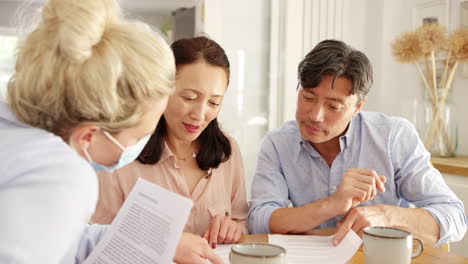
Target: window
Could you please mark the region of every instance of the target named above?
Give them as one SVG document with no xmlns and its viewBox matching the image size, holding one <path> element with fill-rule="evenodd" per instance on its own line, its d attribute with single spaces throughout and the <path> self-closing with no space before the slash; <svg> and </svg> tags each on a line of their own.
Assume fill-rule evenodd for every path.
<svg viewBox="0 0 468 264">
<path fill-rule="evenodd" d="M 4 33 L 7 31 L 0 29 L 0 98 L 5 97 L 7 83 L 13 72 L 15 63 L 15 54 L 18 38 L 12 34 Z"/>
</svg>

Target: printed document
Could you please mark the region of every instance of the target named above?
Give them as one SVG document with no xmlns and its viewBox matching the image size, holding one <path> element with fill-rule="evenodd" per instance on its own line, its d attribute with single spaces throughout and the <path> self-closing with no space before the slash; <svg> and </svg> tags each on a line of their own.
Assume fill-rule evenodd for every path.
<svg viewBox="0 0 468 264">
<path fill-rule="evenodd" d="M 158 186 L 140 178 L 128 196 L 126 200 L 112 224 L 102 239 L 83 264 L 161 264 L 171 263 L 174 256 L 178 241 L 181 235 L 193 204 L 191 200 L 174 193 L 168 191 Z"/>
<path fill-rule="evenodd" d="M 340 244 L 334 247 L 332 243 L 333 236 L 288 235 L 269 235 L 269 243 L 278 245 L 284 247 L 287 251 L 287 264 L 308 264 L 312 263 L 329 264 L 342 264 L 351 259 L 359 248 L 362 242 L 361 238 L 351 229 Z"/>
</svg>

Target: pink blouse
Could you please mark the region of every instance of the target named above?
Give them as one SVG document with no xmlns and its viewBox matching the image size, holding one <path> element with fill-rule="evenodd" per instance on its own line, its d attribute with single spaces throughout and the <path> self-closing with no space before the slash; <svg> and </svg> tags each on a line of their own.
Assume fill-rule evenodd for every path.
<svg viewBox="0 0 468 264">
<path fill-rule="evenodd" d="M 164 188 L 193 200 L 194 204 L 184 230 L 186 232 L 202 235 L 208 227 L 212 217 L 217 214 L 228 216 L 242 226 L 244 234 L 248 233 L 245 222 L 248 209 L 246 198 L 243 162 L 237 143 L 230 137 L 232 153 L 228 161 L 220 164 L 218 168 L 210 170 L 197 184 L 190 194 L 181 168 L 177 164 L 175 156 L 166 145 L 163 151 L 160 161 L 154 165 L 144 165 L 136 161 L 112 173 L 104 172 L 98 173 L 99 183 L 99 198 L 96 210 L 91 219 L 91 223 L 110 224 L 113 220 L 138 178 L 143 178 Z"/>
</svg>

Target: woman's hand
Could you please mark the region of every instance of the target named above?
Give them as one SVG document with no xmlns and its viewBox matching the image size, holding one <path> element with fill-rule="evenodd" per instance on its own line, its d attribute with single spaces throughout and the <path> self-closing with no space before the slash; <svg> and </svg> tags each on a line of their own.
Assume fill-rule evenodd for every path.
<svg viewBox="0 0 468 264">
<path fill-rule="evenodd" d="M 183 233 L 179 241 L 174 260 L 175 263 L 186 264 L 207 263 L 207 260 L 214 264 L 223 264 L 222 260 L 209 246 L 206 239 L 196 235 L 189 233 Z"/>
<path fill-rule="evenodd" d="M 212 217 L 210 225 L 203 235 L 203 238 L 207 239 L 212 248 L 216 248 L 216 244 L 228 244 L 235 243 L 239 241 L 243 233 L 243 231 L 240 225 L 229 217 L 220 215 L 216 215 Z"/>
</svg>

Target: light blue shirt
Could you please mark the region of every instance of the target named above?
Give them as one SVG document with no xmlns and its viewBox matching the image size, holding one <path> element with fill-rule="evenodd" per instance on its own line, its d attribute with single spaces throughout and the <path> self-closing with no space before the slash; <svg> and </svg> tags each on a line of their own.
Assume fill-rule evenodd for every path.
<svg viewBox="0 0 468 264">
<path fill-rule="evenodd" d="M 387 116 L 381 113 L 363 112 L 353 118 L 345 134 L 339 138 L 340 151 L 330 167 L 312 145 L 301 137 L 296 121 L 289 121 L 280 128 L 268 133 L 261 146 L 256 170 L 252 185 L 252 201 L 247 220 L 250 233 L 269 233 L 269 220 L 273 211 L 279 208 L 287 207 L 291 203 L 295 208 L 321 199 L 333 194 L 341 181 L 342 176 L 349 168 L 373 169 L 379 174 L 387 177 L 384 193 L 378 193 L 373 200 L 365 202 L 359 206 L 385 204 L 406 207 L 411 203 L 418 208 L 423 208 L 433 215 L 440 227 L 440 238 L 437 245 L 462 239 L 467 229 L 467 220 L 462 203 L 446 184 L 439 171 L 430 165 L 430 155 L 426 150 L 412 124 L 405 119 Z M 327 220 L 316 228 L 336 227 L 338 217 Z"/>
<path fill-rule="evenodd" d="M 95 209 L 98 193 L 98 182 L 94 171 L 90 165 L 72 149 L 61 138 L 41 129 L 31 127 L 18 121 L 7 105 L 0 101 L 0 206 L 1 210 L 0 221 L 0 263 L 30 263 L 47 264 L 62 263 L 66 264 L 83 262 L 105 232 L 107 226 L 89 225 L 87 223 Z"/>
</svg>

